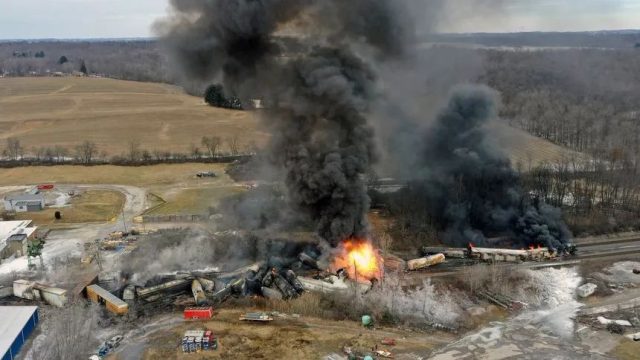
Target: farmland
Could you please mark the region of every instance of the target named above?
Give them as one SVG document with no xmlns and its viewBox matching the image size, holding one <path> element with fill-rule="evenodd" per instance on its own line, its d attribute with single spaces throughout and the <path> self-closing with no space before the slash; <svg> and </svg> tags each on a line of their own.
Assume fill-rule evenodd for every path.
<svg viewBox="0 0 640 360">
<path fill-rule="evenodd" d="M 71 150 L 82 141 L 87 140 L 96 143 L 98 151 L 108 156 L 127 154 L 132 141 L 149 151 L 166 151 L 189 153 L 194 145 L 202 148 L 200 142 L 202 136 L 217 136 L 223 140 L 222 152 L 227 150 L 224 140 L 237 136 L 241 150 L 253 144 L 264 145 L 268 139 L 268 134 L 262 131 L 254 113 L 246 111 L 237 111 L 214 108 L 206 105 L 200 98 L 184 94 L 180 88 L 168 85 L 97 78 L 55 77 L 35 78 L 0 78 L 0 143 L 9 137 L 18 138 L 28 153 L 35 147 L 48 146 L 60 146 Z M 496 144 L 505 148 L 514 163 L 535 165 L 544 162 L 553 162 L 572 153 L 564 148 L 505 125 L 498 125 L 503 131 L 497 131 Z"/>
<path fill-rule="evenodd" d="M 58 145 L 71 150 L 82 141 L 87 140 L 95 143 L 99 151 L 111 156 L 125 154 L 132 140 L 138 143 L 142 149 L 188 153 L 192 143 L 200 147 L 201 136 L 216 136 L 224 139 L 237 136 L 242 147 L 252 143 L 263 144 L 267 136 L 257 129 L 257 121 L 250 112 L 223 110 L 208 106 L 199 98 L 184 94 L 179 88 L 167 85 L 97 78 L 54 77 L 38 78 L 0 78 L 0 142 L 10 137 L 18 138 L 29 153 L 33 147 Z"/>
</svg>

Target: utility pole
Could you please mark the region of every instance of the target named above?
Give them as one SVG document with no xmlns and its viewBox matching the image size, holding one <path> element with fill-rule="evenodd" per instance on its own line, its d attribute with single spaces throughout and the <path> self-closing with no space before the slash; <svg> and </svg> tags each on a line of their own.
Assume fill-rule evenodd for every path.
<svg viewBox="0 0 640 360">
<path fill-rule="evenodd" d="M 99 238 L 95 240 L 95 256 L 96 262 L 101 272 L 103 269 L 101 255 L 101 243 L 100 245 L 101 239 L 100 240 Z"/>
<path fill-rule="evenodd" d="M 124 209 L 124 205 L 121 212 L 122 214 L 122 218 L 124 230 L 124 233 L 127 233 L 126 221 L 125 216 Z"/>
<path fill-rule="evenodd" d="M 354 260 L 354 266 L 355 284 L 355 289 L 354 294 L 355 292 L 356 301 L 359 301 L 358 286 L 358 282 L 357 265 L 355 259 Z"/>
</svg>

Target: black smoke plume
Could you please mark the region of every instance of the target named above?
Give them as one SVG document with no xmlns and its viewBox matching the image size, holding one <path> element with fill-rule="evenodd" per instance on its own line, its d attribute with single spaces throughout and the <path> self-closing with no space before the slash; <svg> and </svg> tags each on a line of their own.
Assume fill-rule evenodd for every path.
<svg viewBox="0 0 640 360">
<path fill-rule="evenodd" d="M 406 15 L 390 0 L 212 0 L 171 0 L 172 15 L 157 26 L 165 45 L 187 75 L 197 78 L 222 80 L 224 87 L 244 101 L 260 97 L 267 108 L 263 113 L 266 126 L 271 130 L 272 140 L 269 150 L 274 164 L 285 170 L 284 178 L 292 206 L 315 222 L 322 237 L 334 244 L 348 237 L 365 235 L 367 228 L 366 213 L 369 207 L 364 178 L 375 159 L 373 131 L 367 120 L 367 113 L 376 94 L 376 77 L 369 60 L 401 54 L 407 27 L 399 18 Z M 283 41 L 278 31 L 288 26 L 294 26 L 299 35 L 289 42 Z"/>
<path fill-rule="evenodd" d="M 423 138 L 423 148 L 420 153 L 416 176 L 408 191 L 413 191 L 428 208 L 429 213 L 444 231 L 443 239 L 446 243 L 463 246 L 470 242 L 479 245 L 486 245 L 486 238 L 490 236 L 509 236 L 523 246 L 544 245 L 555 250 L 563 250 L 571 235 L 561 216 L 560 210 L 550 206 L 539 200 L 530 198 L 519 185 L 519 174 L 512 169 L 509 159 L 500 151 L 492 146 L 489 131 L 486 126 L 496 115 L 497 95 L 488 88 L 480 86 L 458 87 L 453 93 L 448 104 L 438 116 L 436 121 Z"/>
</svg>

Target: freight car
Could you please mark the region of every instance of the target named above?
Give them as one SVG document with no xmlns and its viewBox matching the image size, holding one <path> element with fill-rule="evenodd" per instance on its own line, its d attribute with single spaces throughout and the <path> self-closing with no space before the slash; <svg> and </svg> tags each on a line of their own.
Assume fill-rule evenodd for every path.
<svg viewBox="0 0 640 360">
<path fill-rule="evenodd" d="M 523 250 L 502 249 L 486 248 L 470 247 L 467 253 L 469 258 L 478 259 L 483 261 L 500 262 L 534 261 L 540 261 L 552 259 L 556 257 L 556 254 L 545 247 Z"/>
<path fill-rule="evenodd" d="M 482 261 L 499 262 L 539 261 L 551 260 L 564 256 L 573 256 L 577 255 L 577 246 L 571 243 L 564 246 L 563 251 L 555 251 L 545 247 L 541 247 L 517 250 L 518 249 L 494 248 L 489 248 L 475 247 L 470 245 L 466 248 L 426 247 L 422 247 L 422 252 L 425 256 L 442 253 L 448 258 L 468 258 Z"/>
<path fill-rule="evenodd" d="M 98 285 L 91 285 L 86 288 L 87 297 L 95 303 L 104 304 L 107 310 L 117 315 L 125 315 L 128 311 L 128 304 L 111 293 Z"/>
</svg>

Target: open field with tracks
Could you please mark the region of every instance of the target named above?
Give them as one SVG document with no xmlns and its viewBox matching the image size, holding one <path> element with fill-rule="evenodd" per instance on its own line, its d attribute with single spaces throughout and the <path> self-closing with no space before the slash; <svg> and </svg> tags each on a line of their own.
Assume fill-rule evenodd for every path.
<svg viewBox="0 0 640 360">
<path fill-rule="evenodd" d="M 18 138 L 28 152 L 34 147 L 59 145 L 71 149 L 85 139 L 96 143 L 99 151 L 104 151 L 111 156 L 126 153 L 130 143 L 134 140 L 140 143 L 142 149 L 188 153 L 192 143 L 199 146 L 202 136 L 217 136 L 222 139 L 237 136 L 241 145 L 245 146 L 254 141 L 260 145 L 268 137 L 257 129 L 257 122 L 251 112 L 225 110 L 211 107 L 205 104 L 201 98 L 187 95 L 178 88 L 170 85 L 125 81 L 99 78 L 53 77 L 32 78 L 0 78 L 0 143 L 9 137 Z"/>
<path fill-rule="evenodd" d="M 255 115 L 251 112 L 220 109 L 207 106 L 201 98 L 187 95 L 175 86 L 97 78 L 56 77 L 40 77 L 36 78 L 0 78 L 0 144 L 8 137 L 18 138 L 29 153 L 33 147 L 60 145 L 71 150 L 82 141 L 89 140 L 96 143 L 100 152 L 105 151 L 109 156 L 126 154 L 132 141 L 137 141 L 142 149 L 190 153 L 191 143 L 202 148 L 200 143 L 202 136 L 217 136 L 223 139 L 238 136 L 241 149 L 253 143 L 260 145 L 267 141 L 269 135 L 261 130 Z M 500 131 L 495 132 L 495 143 L 507 152 L 514 164 L 519 163 L 525 168 L 544 162 L 554 162 L 562 157 L 572 155 L 569 150 L 505 125 L 498 125 Z M 227 151 L 224 144 L 221 151 Z"/>
</svg>

